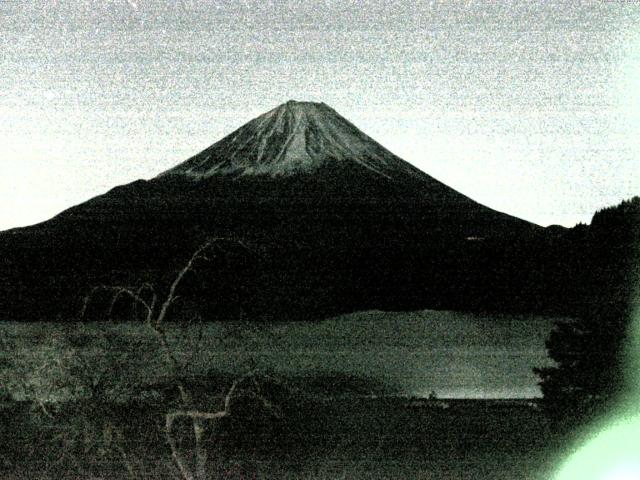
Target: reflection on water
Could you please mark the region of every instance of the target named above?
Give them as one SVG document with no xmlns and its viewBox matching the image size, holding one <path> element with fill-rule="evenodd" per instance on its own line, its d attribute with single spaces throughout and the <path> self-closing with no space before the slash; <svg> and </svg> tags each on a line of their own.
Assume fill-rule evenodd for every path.
<svg viewBox="0 0 640 480">
<path fill-rule="evenodd" d="M 529 316 L 502 316 L 496 317 L 433 311 L 409 312 L 380 312 L 374 311 L 345 315 L 316 323 L 287 323 L 239 329 L 219 324 L 205 324 L 202 341 L 196 344 L 193 339 L 196 335 L 179 335 L 180 328 L 172 327 L 174 346 L 185 356 L 196 354 L 196 370 L 205 371 L 210 368 L 229 371 L 242 370 L 250 361 L 259 367 L 283 374 L 337 372 L 368 376 L 399 388 L 403 394 L 426 395 L 433 391 L 440 397 L 480 397 L 503 398 L 540 396 L 536 378 L 531 368 L 548 364 L 544 343 L 555 319 Z M 9 322 L 0 326 L 14 340 L 8 343 L 15 351 L 4 353 L 32 358 L 52 355 L 50 341 L 63 326 L 54 324 L 20 324 Z M 108 325 L 92 324 L 84 329 L 91 335 L 105 328 L 113 329 L 129 337 L 148 335 L 142 326 L 131 324 Z M 137 353 L 145 357 L 142 363 L 154 373 L 163 370 L 155 361 L 152 346 L 153 338 L 149 336 L 149 349 L 139 348 Z"/>
</svg>

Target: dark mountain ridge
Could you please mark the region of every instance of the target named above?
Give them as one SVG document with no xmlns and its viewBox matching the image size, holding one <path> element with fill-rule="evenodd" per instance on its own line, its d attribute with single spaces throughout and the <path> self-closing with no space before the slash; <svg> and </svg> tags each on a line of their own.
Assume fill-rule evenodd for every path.
<svg viewBox="0 0 640 480">
<path fill-rule="evenodd" d="M 554 311 L 570 309 L 567 295 L 557 292 L 563 277 L 553 265 L 559 255 L 552 247 L 566 235 L 556 229 L 545 229 L 478 204 L 395 156 L 323 103 L 288 102 L 251 121 L 202 152 L 153 179 L 120 186 L 36 226 L 0 233 L 0 251 L 4 253 L 4 267 L 0 278 L 7 294 L 0 299 L 0 312 L 4 318 L 32 320 L 74 317 L 84 294 L 96 284 L 135 284 L 143 280 L 163 286 L 207 237 L 239 238 L 251 247 L 251 254 L 231 253 L 186 286 L 183 296 L 200 305 L 206 318 L 233 318 L 241 311 L 255 319 L 311 319 L 337 313 L 374 308 L 401 310 L 423 308 L 505 311 Z"/>
</svg>

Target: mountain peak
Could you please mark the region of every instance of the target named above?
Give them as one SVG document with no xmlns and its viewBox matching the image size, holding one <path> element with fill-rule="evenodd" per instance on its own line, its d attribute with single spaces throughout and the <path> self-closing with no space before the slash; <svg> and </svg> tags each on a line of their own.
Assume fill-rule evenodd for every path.
<svg viewBox="0 0 640 480">
<path fill-rule="evenodd" d="M 308 112 L 312 112 L 320 110 L 330 110 L 336 112 L 323 102 L 300 101 L 291 99 L 275 108 L 274 110 L 285 109 L 293 111 Z"/>
<path fill-rule="evenodd" d="M 415 174 L 416 169 L 394 155 L 361 131 L 325 103 L 290 100 L 248 122 L 218 142 L 179 165 L 165 172 L 160 176 L 181 176 L 196 180 L 225 175 L 242 176 L 285 176 L 297 174 L 310 174 L 322 168 L 337 169 L 354 165 L 387 177 L 398 171 Z"/>
<path fill-rule="evenodd" d="M 300 101 L 291 99 L 286 102 L 282 104 L 277 108 L 287 107 L 300 108 L 315 108 L 324 106 L 328 106 L 323 102 Z"/>
</svg>

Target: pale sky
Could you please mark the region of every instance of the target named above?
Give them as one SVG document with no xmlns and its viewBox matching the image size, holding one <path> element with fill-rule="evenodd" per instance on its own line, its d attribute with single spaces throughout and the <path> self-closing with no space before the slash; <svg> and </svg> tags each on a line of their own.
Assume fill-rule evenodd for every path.
<svg viewBox="0 0 640 480">
<path fill-rule="evenodd" d="M 188 158 L 254 117 L 290 99 L 325 102 L 393 152 L 452 187 L 490 207 L 543 225 L 558 223 L 569 226 L 589 219 L 595 210 L 640 193 L 640 1 L 407 2 L 326 0 L 321 2 L 178 0 L 0 0 L 0 230 L 38 222 L 118 185 L 153 176 Z"/>
</svg>

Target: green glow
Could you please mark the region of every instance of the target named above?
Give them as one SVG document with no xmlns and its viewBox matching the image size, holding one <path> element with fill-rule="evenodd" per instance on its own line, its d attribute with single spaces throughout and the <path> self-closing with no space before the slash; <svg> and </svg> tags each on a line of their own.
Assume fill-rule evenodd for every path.
<svg viewBox="0 0 640 480">
<path fill-rule="evenodd" d="M 554 480 L 640 480 L 640 415 L 630 418 L 623 414 L 617 421 L 613 421 L 607 428 L 588 439 L 586 444 L 573 455 L 569 459 L 563 466 Z"/>
<path fill-rule="evenodd" d="M 620 399 L 619 406 L 607 419 L 592 427 L 591 433 L 586 436 L 583 444 L 578 446 L 578 450 L 566 460 L 553 480 L 640 480 L 640 380 L 638 376 L 640 368 L 640 288 L 636 287 L 635 306 L 626 348 L 627 356 L 627 393 Z"/>
</svg>

